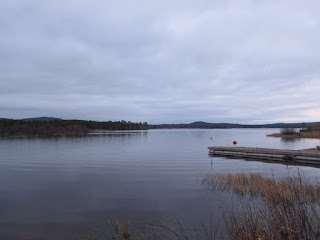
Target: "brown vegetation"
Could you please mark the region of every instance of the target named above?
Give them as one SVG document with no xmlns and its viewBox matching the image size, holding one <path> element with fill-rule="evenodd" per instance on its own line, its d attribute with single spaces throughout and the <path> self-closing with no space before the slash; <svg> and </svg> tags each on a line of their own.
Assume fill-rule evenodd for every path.
<svg viewBox="0 0 320 240">
<path fill-rule="evenodd" d="M 320 125 L 316 125 L 312 126 L 306 129 L 300 131 L 305 132 L 320 132 Z"/>
<path fill-rule="evenodd" d="M 288 135 L 279 133 L 277 133 L 266 135 L 269 137 L 274 137 L 291 138 L 320 138 L 320 132 L 299 132 L 297 133 Z"/>
<path fill-rule="evenodd" d="M 283 134 L 288 135 L 297 133 L 297 129 L 295 128 L 287 127 L 282 128 L 280 129 L 280 133 Z"/>
<path fill-rule="evenodd" d="M 226 175 L 208 175 L 204 176 L 204 182 L 208 184 L 212 189 L 223 191 L 229 190 L 241 197 L 249 195 L 254 198 L 249 201 L 242 204 L 240 211 L 236 213 L 223 209 L 227 231 L 228 239 L 319 239 L 320 235 L 320 186 L 307 183 L 300 176 L 296 177 L 290 177 L 283 179 L 277 180 L 270 178 L 266 178 L 259 174 L 239 174 L 233 175 L 230 174 Z"/>
<path fill-rule="evenodd" d="M 276 133 L 268 135 L 266 136 L 270 137 L 274 137 L 291 138 L 320 138 L 320 125 L 310 126 L 309 128 L 300 130 L 300 132 L 296 132 L 294 128 L 284 128 L 280 130 L 280 133 Z"/>
</svg>

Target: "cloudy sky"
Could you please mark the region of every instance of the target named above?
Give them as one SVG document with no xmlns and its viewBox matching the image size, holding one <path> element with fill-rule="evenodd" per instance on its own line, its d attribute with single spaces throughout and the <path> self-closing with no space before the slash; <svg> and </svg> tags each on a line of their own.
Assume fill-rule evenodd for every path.
<svg viewBox="0 0 320 240">
<path fill-rule="evenodd" d="M 53 1 L 33 0 L 1 0 L 0 5 L 0 117 L 19 118 L 42 116 L 52 116 L 69 119 L 146 121 L 150 123 L 187 123 L 195 121 L 245 123 L 320 121 L 320 2 L 316 0 L 305 1 L 285 0 L 218 0 L 181 1 L 169 0 L 154 1 L 146 0 L 86 0 L 57 0 Z"/>
</svg>

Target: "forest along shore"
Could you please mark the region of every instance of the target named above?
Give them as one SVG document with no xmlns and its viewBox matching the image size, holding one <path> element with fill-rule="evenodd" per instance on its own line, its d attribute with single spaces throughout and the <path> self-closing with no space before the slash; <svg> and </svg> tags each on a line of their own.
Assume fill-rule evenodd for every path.
<svg viewBox="0 0 320 240">
<path fill-rule="evenodd" d="M 0 120 L 0 134 L 3 135 L 66 135 L 85 134 L 97 130 L 97 129 L 106 131 L 119 130 L 148 130 L 148 125 L 146 122 L 142 123 L 136 123 L 128 121 L 119 121 L 111 122 L 113 121 L 103 122 L 94 121 L 72 120 L 58 120 L 35 121 L 11 120 Z"/>
</svg>

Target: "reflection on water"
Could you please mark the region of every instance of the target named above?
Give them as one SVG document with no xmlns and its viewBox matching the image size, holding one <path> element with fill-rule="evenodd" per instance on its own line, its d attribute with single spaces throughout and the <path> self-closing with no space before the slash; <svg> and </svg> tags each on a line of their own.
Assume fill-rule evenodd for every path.
<svg viewBox="0 0 320 240">
<path fill-rule="evenodd" d="M 99 137 L 104 137 L 125 136 L 147 136 L 148 132 L 149 131 L 143 130 L 145 131 L 99 131 L 86 134 L 76 135 L 26 135 L 28 136 L 22 135 L 11 136 L 5 135 L 0 135 L 0 140 L 11 140 L 26 139 L 30 140 L 35 139 L 48 139 L 52 140 L 67 139 L 81 139 L 91 138 L 91 139 Z"/>
<path fill-rule="evenodd" d="M 199 224 L 200 220 L 210 218 L 210 212 L 219 212 L 219 204 L 226 201 L 225 195 L 211 196 L 202 184 L 201 174 L 211 172 L 216 173 L 257 172 L 269 176 L 273 174 L 280 176 L 287 174 L 287 167 L 283 165 L 237 159 L 230 159 L 222 157 L 208 158 L 208 146 L 232 146 L 232 141 L 237 140 L 239 146 L 299 149 L 309 148 L 319 145 L 317 140 L 307 139 L 291 142 L 283 141 L 278 138 L 267 138 L 266 135 L 276 131 L 272 129 L 221 129 L 217 130 L 163 130 L 104 132 L 78 136 L 30 137 L 0 137 L 0 239 L 32 239 L 36 238 L 69 239 L 86 231 L 89 226 L 103 224 L 109 219 L 119 218 L 136 223 L 158 223 L 165 219 L 179 218 L 184 225 L 190 228 Z M 320 174 L 319 169 L 301 166 L 299 170 L 309 178 L 314 178 Z M 293 172 L 298 169 L 294 166 L 290 166 Z"/>
<path fill-rule="evenodd" d="M 300 138 L 284 138 L 282 137 L 280 138 L 282 142 L 287 143 L 291 143 L 295 142 L 300 141 Z"/>
</svg>

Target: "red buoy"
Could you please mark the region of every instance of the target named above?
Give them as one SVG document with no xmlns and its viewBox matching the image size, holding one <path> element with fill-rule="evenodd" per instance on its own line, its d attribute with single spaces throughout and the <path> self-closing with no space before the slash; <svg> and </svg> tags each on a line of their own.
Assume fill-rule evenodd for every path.
<svg viewBox="0 0 320 240">
<path fill-rule="evenodd" d="M 237 141 L 233 141 L 233 144 L 236 145 L 237 143 Z"/>
</svg>

